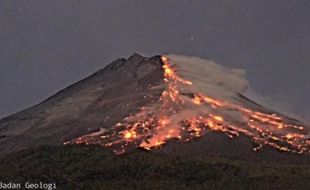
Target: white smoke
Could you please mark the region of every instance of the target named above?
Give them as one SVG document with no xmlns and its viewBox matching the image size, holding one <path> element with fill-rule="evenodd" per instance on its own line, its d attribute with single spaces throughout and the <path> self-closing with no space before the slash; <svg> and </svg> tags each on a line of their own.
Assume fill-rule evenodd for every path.
<svg viewBox="0 0 310 190">
<path fill-rule="evenodd" d="M 177 68 L 176 70 L 178 75 L 187 80 L 191 81 L 196 85 L 187 88 L 187 90 L 196 93 L 201 92 L 210 96 L 215 97 L 221 99 L 229 99 L 229 101 L 234 101 L 240 97 L 237 97 L 237 93 L 243 94 L 251 98 L 256 102 L 273 110 L 287 115 L 289 116 L 309 123 L 309 119 L 303 115 L 296 113 L 291 103 L 287 101 L 286 97 L 277 95 L 273 97 L 269 96 L 264 96 L 258 93 L 252 88 L 249 85 L 249 83 L 246 78 L 246 71 L 242 69 L 234 69 L 222 66 L 210 60 L 206 60 L 199 58 L 191 56 L 178 55 L 174 54 L 164 55 L 169 58 L 170 63 Z"/>
<path fill-rule="evenodd" d="M 210 95 L 208 96 L 216 97 L 220 99 L 227 99 L 225 98 L 233 99 L 232 97 L 236 96 L 236 93 L 241 93 L 245 92 L 248 86 L 248 82 L 245 78 L 246 72 L 245 70 L 237 69 L 231 69 L 217 64 L 212 61 L 199 58 L 181 55 L 169 54 L 171 55 L 166 55 L 169 59 L 170 64 L 172 64 L 176 69 L 178 75 L 182 78 L 193 82 L 194 85 L 190 87 L 189 91 L 196 93 L 200 92 Z"/>
</svg>

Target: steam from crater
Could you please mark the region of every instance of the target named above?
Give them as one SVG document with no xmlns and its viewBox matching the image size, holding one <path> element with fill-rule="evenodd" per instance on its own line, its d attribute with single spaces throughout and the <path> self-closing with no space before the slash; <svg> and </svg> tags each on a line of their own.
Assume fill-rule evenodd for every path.
<svg viewBox="0 0 310 190">
<path fill-rule="evenodd" d="M 246 72 L 245 70 L 237 69 L 231 69 L 217 64 L 212 61 L 199 58 L 181 55 L 170 54 L 165 56 L 169 58 L 169 62 L 175 69 L 177 74 L 182 78 L 186 80 L 191 81 L 194 85 L 187 88 L 188 91 L 194 93 L 198 93 L 198 92 L 207 94 L 210 96 L 216 97 L 220 99 L 223 98 L 227 98 L 233 100 L 237 93 L 245 92 L 248 86 L 248 82 L 245 78 Z"/>
</svg>

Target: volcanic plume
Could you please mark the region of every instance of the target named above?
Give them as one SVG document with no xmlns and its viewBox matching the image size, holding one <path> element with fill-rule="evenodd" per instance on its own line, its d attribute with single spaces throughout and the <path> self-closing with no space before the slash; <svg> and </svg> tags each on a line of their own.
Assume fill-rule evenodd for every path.
<svg viewBox="0 0 310 190">
<path fill-rule="evenodd" d="M 149 150 L 163 146 L 173 139 L 185 143 L 196 138 L 205 138 L 206 133 L 222 133 L 226 135 L 230 138 L 237 138 L 241 135 L 251 139 L 255 144 L 252 151 L 257 151 L 262 148 L 267 146 L 282 151 L 303 154 L 309 153 L 310 149 L 310 141 L 307 136 L 308 131 L 302 123 L 278 113 L 274 112 L 259 105 L 242 95 L 245 91 L 247 87 L 247 82 L 244 78 L 244 72 L 240 70 L 225 68 L 210 61 L 197 58 L 178 55 L 164 55 L 160 57 L 161 69 L 156 71 L 163 73 L 163 83 L 147 84 L 148 89 L 163 89 L 158 99 L 154 101 L 153 99 L 139 108 L 139 112 L 131 113 L 108 128 L 104 127 L 96 131 L 65 142 L 63 144 L 94 144 L 112 148 L 117 154 L 126 152 L 127 150 L 139 147 Z"/>
</svg>

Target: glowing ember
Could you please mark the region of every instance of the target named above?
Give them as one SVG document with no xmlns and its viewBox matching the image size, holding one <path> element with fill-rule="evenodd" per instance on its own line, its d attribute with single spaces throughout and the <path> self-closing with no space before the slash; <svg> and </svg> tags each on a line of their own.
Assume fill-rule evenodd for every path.
<svg viewBox="0 0 310 190">
<path fill-rule="evenodd" d="M 162 56 L 164 79 L 166 88 L 157 104 L 142 108 L 140 112 L 135 115 L 125 118 L 122 122 L 117 124 L 109 130 L 104 130 L 75 139 L 71 143 L 82 144 L 98 144 L 108 147 L 113 147 L 116 153 L 124 153 L 128 147 L 141 147 L 148 150 L 161 146 L 171 139 L 177 139 L 186 142 L 196 137 L 201 137 L 208 131 L 214 131 L 226 133 L 228 137 L 232 138 L 241 134 L 250 137 L 258 146 L 252 150 L 257 151 L 264 146 L 269 146 L 282 151 L 297 153 L 309 153 L 310 147 L 310 141 L 305 138 L 306 131 L 304 131 L 304 127 L 291 124 L 277 114 L 263 113 L 238 104 L 208 96 L 201 92 L 195 93 L 185 93 L 184 89 L 195 85 L 192 81 L 184 79 L 178 75 L 176 66 L 172 65 L 167 57 Z M 242 118 L 234 122 L 234 117 Z"/>
</svg>

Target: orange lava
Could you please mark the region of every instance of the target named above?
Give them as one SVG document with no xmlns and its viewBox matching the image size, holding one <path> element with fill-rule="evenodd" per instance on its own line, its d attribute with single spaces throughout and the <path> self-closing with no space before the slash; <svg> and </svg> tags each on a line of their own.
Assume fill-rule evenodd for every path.
<svg viewBox="0 0 310 190">
<path fill-rule="evenodd" d="M 258 145 L 252 149 L 256 152 L 264 146 L 269 146 L 281 151 L 304 154 L 302 153 L 309 153 L 310 147 L 310 141 L 304 137 L 307 133 L 302 126 L 295 125 L 287 122 L 285 118 L 273 113 L 264 113 L 233 103 L 211 97 L 201 93 L 194 94 L 192 97 L 184 95 L 180 93 L 179 84 L 184 85 L 194 85 L 191 81 L 185 80 L 176 74 L 176 68 L 170 64 L 167 57 L 162 56 L 163 68 L 166 88 L 159 101 L 159 107 L 153 108 L 147 108 L 143 107 L 139 113 L 124 119 L 122 122 L 117 124 L 109 130 L 105 130 L 100 133 L 86 135 L 73 140 L 68 143 L 85 144 L 97 144 L 108 147 L 113 147 L 116 153 L 122 153 L 126 151 L 128 147 L 141 147 L 148 150 L 161 146 L 171 139 L 175 139 L 186 142 L 194 138 L 202 137 L 208 131 L 215 131 L 224 133 L 231 138 L 241 135 L 241 134 L 250 138 Z M 196 113 L 188 116 L 186 119 L 178 120 L 178 115 L 182 110 L 182 106 L 185 106 L 186 99 L 190 99 L 193 105 L 198 107 L 201 106 L 207 107 L 211 113 L 203 114 Z M 243 123 L 237 124 L 233 122 L 225 115 L 223 110 L 232 110 L 241 115 Z"/>
</svg>

